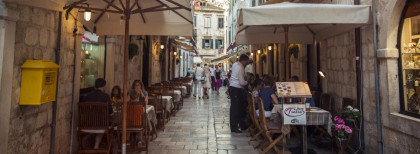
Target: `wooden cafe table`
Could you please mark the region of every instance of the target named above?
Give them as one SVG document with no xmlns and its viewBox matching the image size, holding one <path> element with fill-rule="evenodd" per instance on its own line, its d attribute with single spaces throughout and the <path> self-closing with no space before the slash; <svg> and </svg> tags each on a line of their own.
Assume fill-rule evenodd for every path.
<svg viewBox="0 0 420 154">
<path fill-rule="evenodd" d="M 332 124 L 331 115 L 328 111 L 318 108 L 314 107 L 307 111 L 305 109 L 306 115 L 306 124 L 296 124 L 301 125 L 302 133 L 302 146 L 303 154 L 307 154 L 307 125 L 320 125 L 325 126 L 329 133 L 331 134 L 331 126 Z M 302 103 L 305 98 L 311 98 L 312 96 L 309 87 L 307 83 L 301 82 L 277 82 L 276 85 L 277 95 L 278 97 L 286 100 L 291 98 L 300 99 Z M 284 119 L 283 104 L 275 104 L 272 110 L 272 114 L 271 118 L 274 122 L 278 122 L 285 121 Z M 287 126 L 283 132 L 290 132 L 290 129 L 288 125 L 284 125 Z"/>
</svg>

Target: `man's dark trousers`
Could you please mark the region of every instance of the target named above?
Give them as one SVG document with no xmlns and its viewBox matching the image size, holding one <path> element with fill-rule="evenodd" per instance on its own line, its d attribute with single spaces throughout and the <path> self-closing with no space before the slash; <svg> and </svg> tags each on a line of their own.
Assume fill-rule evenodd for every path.
<svg viewBox="0 0 420 154">
<path fill-rule="evenodd" d="M 245 116 L 246 112 L 247 102 L 246 92 L 245 89 L 241 88 L 231 87 L 229 88 L 231 101 L 230 114 L 230 125 L 231 131 L 237 130 L 238 128 L 238 123 L 242 130 L 248 129 L 247 128 L 246 124 L 244 121 Z"/>
</svg>

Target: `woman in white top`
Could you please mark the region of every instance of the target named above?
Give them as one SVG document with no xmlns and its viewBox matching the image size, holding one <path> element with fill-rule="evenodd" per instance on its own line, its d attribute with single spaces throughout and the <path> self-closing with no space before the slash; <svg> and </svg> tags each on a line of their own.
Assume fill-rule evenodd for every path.
<svg viewBox="0 0 420 154">
<path fill-rule="evenodd" d="M 202 84 L 204 92 L 203 99 L 206 98 L 208 99 L 209 97 L 209 90 L 207 89 L 211 88 L 211 74 L 210 69 L 207 65 L 206 63 L 204 66 L 204 75 L 205 79 L 203 82 L 202 80 Z"/>
</svg>

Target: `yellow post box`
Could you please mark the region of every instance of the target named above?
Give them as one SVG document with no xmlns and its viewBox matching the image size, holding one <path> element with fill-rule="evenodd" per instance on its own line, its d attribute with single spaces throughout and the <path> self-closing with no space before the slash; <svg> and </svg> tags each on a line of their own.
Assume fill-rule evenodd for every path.
<svg viewBox="0 0 420 154">
<path fill-rule="evenodd" d="M 20 95 L 20 105 L 39 105 L 50 102 L 55 101 L 56 92 L 57 76 L 57 71 L 60 66 L 56 64 L 51 61 L 43 60 L 26 60 L 24 64 L 21 66 L 22 70 L 21 90 Z"/>
</svg>

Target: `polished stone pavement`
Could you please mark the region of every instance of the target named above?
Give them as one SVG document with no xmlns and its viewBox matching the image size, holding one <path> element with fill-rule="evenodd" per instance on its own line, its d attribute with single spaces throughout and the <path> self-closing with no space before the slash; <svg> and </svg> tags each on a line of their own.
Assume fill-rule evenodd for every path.
<svg viewBox="0 0 420 154">
<path fill-rule="evenodd" d="M 247 137 L 245 133 L 231 133 L 229 126 L 229 113 L 230 101 L 224 93 L 226 91 L 221 89 L 220 95 L 216 95 L 214 91 L 210 96 L 210 99 L 204 99 L 197 100 L 193 98 L 184 99 L 184 106 L 180 111 L 176 113 L 176 116 L 172 116 L 170 121 L 165 126 L 164 131 L 160 130 L 158 133 L 158 137 L 150 143 L 149 153 L 156 154 L 202 154 L 206 153 L 213 154 L 256 154 L 260 152 L 254 148 L 249 141 L 251 137 Z"/>
</svg>

